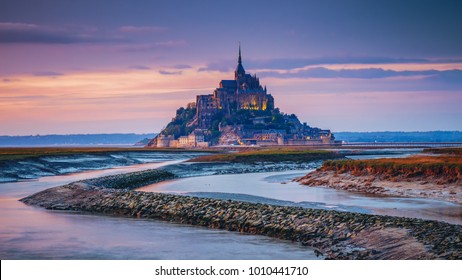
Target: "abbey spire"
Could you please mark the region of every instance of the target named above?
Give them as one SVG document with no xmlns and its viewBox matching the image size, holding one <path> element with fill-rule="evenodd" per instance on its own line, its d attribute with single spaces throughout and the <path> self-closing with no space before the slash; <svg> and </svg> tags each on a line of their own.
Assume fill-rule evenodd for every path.
<svg viewBox="0 0 462 280">
<path fill-rule="evenodd" d="M 241 53 L 241 47 L 239 43 L 239 53 L 238 60 L 238 64 L 242 64 Z"/>
<path fill-rule="evenodd" d="M 245 71 L 242 65 L 241 50 L 240 43 L 239 45 L 239 49 L 238 64 L 236 68 L 235 75 L 235 79 L 238 80 L 243 79 L 245 75 Z"/>
</svg>

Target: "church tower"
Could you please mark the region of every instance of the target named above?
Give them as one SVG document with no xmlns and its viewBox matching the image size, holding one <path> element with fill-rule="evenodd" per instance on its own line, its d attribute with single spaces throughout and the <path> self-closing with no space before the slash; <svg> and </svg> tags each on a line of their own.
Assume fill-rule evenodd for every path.
<svg viewBox="0 0 462 280">
<path fill-rule="evenodd" d="M 235 79 L 236 81 L 243 80 L 245 76 L 245 71 L 242 65 L 241 50 L 240 43 L 239 45 L 239 49 L 238 64 L 235 71 Z"/>
</svg>

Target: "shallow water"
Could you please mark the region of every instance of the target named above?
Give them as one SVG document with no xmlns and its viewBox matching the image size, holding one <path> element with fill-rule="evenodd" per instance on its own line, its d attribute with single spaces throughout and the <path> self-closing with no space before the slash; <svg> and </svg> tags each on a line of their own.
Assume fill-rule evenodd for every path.
<svg viewBox="0 0 462 280">
<path fill-rule="evenodd" d="M 36 180 L 0 184 L 0 259 L 7 259 L 313 259 L 317 258 L 313 250 L 295 243 L 261 236 L 256 236 L 224 231 L 152 220 L 94 215 L 59 211 L 52 211 L 28 206 L 18 201 L 18 199 L 44 189 L 88 178 L 143 170 L 177 162 L 170 162 L 145 164 L 111 169 L 85 172 L 61 176 L 43 177 Z"/>
<path fill-rule="evenodd" d="M 7 200 L 0 197 L 1 204 L 0 255 L 0 259 L 312 259 L 316 258 L 312 250 L 295 243 L 277 240 L 271 238 L 210 229 L 151 220 L 57 212 L 48 211 L 27 206 L 15 200 Z"/>
<path fill-rule="evenodd" d="M 172 154 L 156 159 L 157 162 L 57 176 L 44 177 L 34 180 L 0 184 L 0 259 L 7 259 L 316 259 L 313 250 L 295 243 L 259 236 L 246 235 L 237 233 L 151 220 L 83 214 L 59 211 L 51 211 L 24 205 L 17 199 L 45 189 L 89 178 L 144 170 L 181 162 L 186 157 L 176 154 Z M 306 174 L 307 170 L 295 171 L 207 176 L 186 178 L 152 185 L 141 189 L 148 191 L 170 192 L 190 195 L 286 205 L 367 213 L 372 213 L 433 219 L 462 224 L 462 206 L 433 200 L 382 197 L 359 195 L 343 191 L 321 188 L 309 188 L 290 181 L 291 179 Z M 139 162 L 152 161 L 152 159 L 141 159 L 145 156 L 140 154 Z"/>
<path fill-rule="evenodd" d="M 354 212 L 407 217 L 443 221 L 456 224 L 462 224 L 462 205 L 442 201 L 427 199 L 390 197 L 359 194 L 345 191 L 319 187 L 306 187 L 290 180 L 305 175 L 306 171 L 287 171 L 285 172 L 276 172 L 245 174 L 221 175 L 186 178 L 158 183 L 138 189 L 142 191 L 174 193 L 205 197 L 239 200 L 289 206 L 297 206 L 309 208 L 329 209 Z"/>
<path fill-rule="evenodd" d="M 108 152 L 96 154 L 83 154 L 61 155 L 46 156 L 35 158 L 27 158 L 17 161 L 0 161 L 0 183 L 7 182 L 13 182 L 30 179 L 34 179 L 46 176 L 53 176 L 92 170 L 102 170 L 111 168 L 150 163 L 156 163 L 174 160 L 182 160 L 192 158 L 204 153 L 185 152 L 171 153 L 157 152 L 127 151 L 125 152 Z"/>
</svg>

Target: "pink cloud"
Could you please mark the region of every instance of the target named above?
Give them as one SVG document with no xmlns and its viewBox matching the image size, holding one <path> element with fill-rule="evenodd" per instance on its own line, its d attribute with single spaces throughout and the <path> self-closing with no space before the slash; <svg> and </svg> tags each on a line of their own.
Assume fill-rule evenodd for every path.
<svg viewBox="0 0 462 280">
<path fill-rule="evenodd" d="M 154 26 L 123 26 L 119 28 L 119 31 L 125 33 L 157 33 L 164 32 L 169 29 L 164 27 Z"/>
<path fill-rule="evenodd" d="M 0 22 L 0 30 L 28 30 L 38 28 L 39 26 L 35 24 L 24 23 L 16 22 Z"/>
<path fill-rule="evenodd" d="M 99 34 L 93 33 L 98 30 L 96 28 L 85 26 L 77 26 L 67 25 L 63 26 L 41 25 L 17 22 L 0 22 L 0 44 L 7 44 L 70 44 L 93 43 L 115 43 L 126 42 L 122 38 L 110 36 L 103 34 Z"/>
<path fill-rule="evenodd" d="M 138 44 L 124 45 L 117 48 L 120 50 L 129 52 L 148 51 L 153 50 L 161 48 L 177 47 L 181 46 L 186 45 L 186 41 L 182 40 L 179 40 L 175 41 L 164 41 L 147 44 Z"/>
<path fill-rule="evenodd" d="M 182 71 L 172 71 L 160 70 L 159 73 L 163 75 L 181 75 L 182 73 Z"/>
</svg>

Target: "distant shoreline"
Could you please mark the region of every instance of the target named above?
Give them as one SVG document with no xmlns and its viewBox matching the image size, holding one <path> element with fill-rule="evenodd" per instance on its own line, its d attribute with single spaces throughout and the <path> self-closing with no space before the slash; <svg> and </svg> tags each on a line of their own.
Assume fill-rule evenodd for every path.
<svg viewBox="0 0 462 280">
<path fill-rule="evenodd" d="M 157 135 L 157 133 L 108 133 L 104 134 L 59 134 L 37 135 L 0 135 L 0 147 L 29 147 L 33 146 L 38 147 L 69 146 L 82 146 L 133 145 L 137 144 L 140 146 L 147 143 L 146 139 L 151 139 Z M 342 141 L 347 144 L 356 143 L 363 143 L 369 145 L 376 143 L 381 143 L 382 145 L 386 143 L 392 144 L 399 143 L 414 143 L 417 145 L 420 143 L 453 143 L 455 142 L 462 143 L 462 131 L 415 131 L 411 132 L 395 131 L 384 131 L 380 132 L 333 132 L 337 140 Z"/>
</svg>

